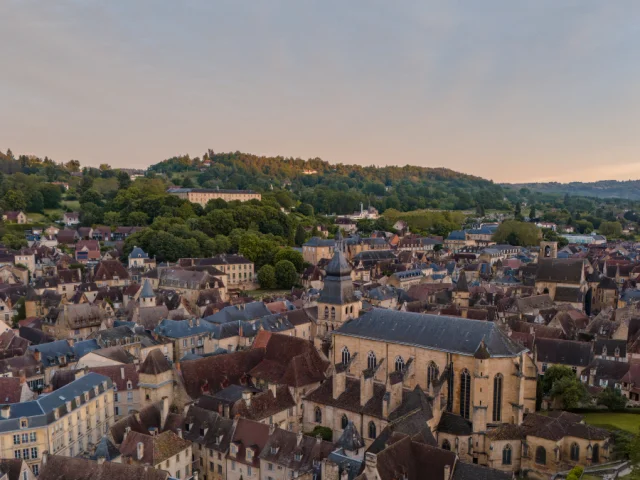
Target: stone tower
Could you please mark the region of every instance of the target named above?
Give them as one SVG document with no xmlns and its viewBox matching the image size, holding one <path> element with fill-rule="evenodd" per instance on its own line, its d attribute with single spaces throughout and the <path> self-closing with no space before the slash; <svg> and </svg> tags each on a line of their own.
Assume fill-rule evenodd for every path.
<svg viewBox="0 0 640 480">
<path fill-rule="evenodd" d="M 333 258 L 326 267 L 326 275 L 323 288 L 318 299 L 318 310 L 319 334 L 324 334 L 338 327 L 344 322 L 349 319 L 358 317 L 361 309 L 361 303 L 355 295 L 351 275 L 352 269 L 345 257 L 344 250 L 344 245 L 340 231 L 337 232 Z"/>
<path fill-rule="evenodd" d="M 139 297 L 139 305 L 141 308 L 148 307 L 156 307 L 156 297 L 152 287 L 148 279 L 145 279 L 144 285 L 143 285 L 141 293 Z"/>
<path fill-rule="evenodd" d="M 459 308 L 469 308 L 469 293 L 468 284 L 464 270 L 461 271 L 455 288 L 452 293 L 453 301 L 454 305 Z"/>
<path fill-rule="evenodd" d="M 163 354 L 159 349 L 154 349 L 149 353 L 139 369 L 139 384 L 142 407 L 155 403 L 167 396 L 172 403 L 174 397 L 173 386 L 173 371 L 171 366 Z"/>
<path fill-rule="evenodd" d="M 540 241 L 540 249 L 539 258 L 557 258 L 558 247 L 558 243 L 554 241 Z"/>
</svg>

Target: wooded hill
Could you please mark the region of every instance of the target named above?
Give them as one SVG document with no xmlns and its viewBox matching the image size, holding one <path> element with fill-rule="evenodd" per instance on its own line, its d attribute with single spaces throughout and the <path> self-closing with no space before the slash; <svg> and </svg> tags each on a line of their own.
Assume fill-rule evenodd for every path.
<svg viewBox="0 0 640 480">
<path fill-rule="evenodd" d="M 237 152 L 231 153 L 215 153 L 210 150 L 200 158 L 191 158 L 187 155 L 170 158 L 150 167 L 149 171 L 166 174 L 178 185 L 208 188 L 251 189 L 262 191 L 283 187 L 291 191 L 301 201 L 312 205 L 317 212 L 328 214 L 347 214 L 359 209 L 361 201 L 365 207 L 371 205 L 382 211 L 390 208 L 405 211 L 427 208 L 464 210 L 481 206 L 485 209 L 500 209 L 509 208 L 508 203 L 504 201 L 505 193 L 502 187 L 488 180 L 454 171 L 446 168 L 432 168 L 413 166 L 388 166 L 384 167 L 332 164 L 317 158 L 308 160 L 280 157 L 266 157 Z"/>
</svg>

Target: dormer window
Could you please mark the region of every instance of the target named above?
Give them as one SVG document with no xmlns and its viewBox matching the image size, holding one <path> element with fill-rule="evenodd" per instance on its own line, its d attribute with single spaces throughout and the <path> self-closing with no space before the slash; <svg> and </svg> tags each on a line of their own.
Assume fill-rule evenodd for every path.
<svg viewBox="0 0 640 480">
<path fill-rule="evenodd" d="M 300 452 L 296 452 L 294 456 L 295 461 L 299 462 L 300 461 L 302 460 L 302 453 Z"/>
<path fill-rule="evenodd" d="M 129 381 L 127 383 L 127 389 L 130 390 L 132 389 L 132 383 L 133 382 Z"/>
</svg>

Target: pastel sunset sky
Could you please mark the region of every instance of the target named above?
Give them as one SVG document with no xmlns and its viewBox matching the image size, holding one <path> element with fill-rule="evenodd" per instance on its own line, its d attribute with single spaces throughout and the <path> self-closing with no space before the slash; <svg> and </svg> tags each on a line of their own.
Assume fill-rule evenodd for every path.
<svg viewBox="0 0 640 480">
<path fill-rule="evenodd" d="M 226 1 L 212 0 L 1 0 L 0 5 L 0 110 L 0 149 L 95 165 L 105 162 L 117 167 L 144 167 L 176 154 L 202 155 L 206 150 L 320 158 L 337 163 L 442 166 L 502 182 L 557 181 L 640 178 L 640 0 L 439 1 L 311 0 Z"/>
</svg>

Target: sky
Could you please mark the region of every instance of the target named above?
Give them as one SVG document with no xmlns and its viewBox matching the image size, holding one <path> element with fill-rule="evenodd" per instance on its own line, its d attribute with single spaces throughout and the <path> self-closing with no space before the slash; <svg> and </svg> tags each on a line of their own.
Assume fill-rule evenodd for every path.
<svg viewBox="0 0 640 480">
<path fill-rule="evenodd" d="M 0 5 L 0 149 L 66 161 L 74 158 L 89 166 L 107 163 L 115 167 L 141 168 L 178 154 L 202 155 L 207 149 L 322 159 L 343 164 L 441 166 L 502 182 L 623 180 L 640 178 L 640 4 L 637 0 L 433 1 L 321 0 L 218 1 L 206 0 L 1 0 Z"/>
</svg>

